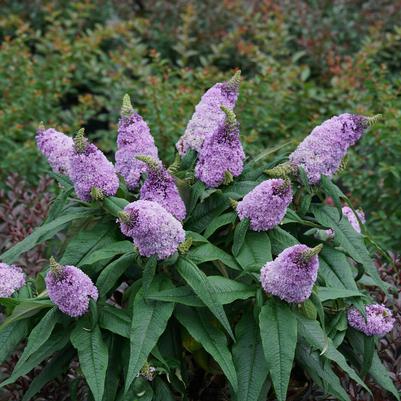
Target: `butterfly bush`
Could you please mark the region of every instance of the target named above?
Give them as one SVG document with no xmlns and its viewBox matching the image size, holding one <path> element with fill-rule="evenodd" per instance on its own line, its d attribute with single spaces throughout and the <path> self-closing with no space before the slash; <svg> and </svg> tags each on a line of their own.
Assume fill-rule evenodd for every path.
<svg viewBox="0 0 401 401">
<path fill-rule="evenodd" d="M 141 155 L 146 155 L 158 160 L 158 151 L 148 126 L 141 116 L 133 109 L 129 96 L 125 95 L 121 112 L 121 116 L 118 127 L 117 150 L 115 155 L 116 163 L 116 170 L 125 180 L 129 189 L 133 190 L 138 186 L 141 175 L 146 172 L 146 166 L 144 162 L 137 159 L 136 156 Z"/>
<path fill-rule="evenodd" d="M 51 269 L 47 274 L 45 280 L 48 293 L 50 300 L 64 313 L 72 317 L 78 317 L 83 315 L 88 311 L 90 299 L 98 300 L 98 290 L 91 280 L 83 271 L 76 267 L 71 265 L 64 266 L 57 263 L 52 258 L 51 263 Z"/>
<path fill-rule="evenodd" d="M 140 190 L 140 200 L 147 200 L 156 202 L 162 206 L 176 218 L 176 219 L 181 221 L 185 219 L 186 215 L 186 210 L 185 205 L 180 195 L 174 179 L 160 161 L 155 160 L 148 156 L 139 156 L 138 158 L 146 163 L 148 174 L 146 179 Z"/>
<path fill-rule="evenodd" d="M 300 167 L 304 169 L 310 183 L 315 184 L 320 181 L 321 175 L 325 175 L 331 177 L 337 172 L 345 155 L 349 147 L 354 145 L 360 138 L 369 124 L 369 119 L 363 116 L 346 113 L 331 118 L 313 129 L 310 135 L 305 138 L 297 148 L 289 157 L 290 162 L 293 166 Z"/>
<path fill-rule="evenodd" d="M 302 302 L 309 298 L 312 292 L 313 286 L 317 278 L 317 274 L 319 266 L 317 254 L 322 247 L 310 248 L 303 244 L 299 244 L 288 248 L 279 254 L 275 260 L 266 264 L 261 270 L 261 275 L 260 279 L 263 288 L 267 294 L 272 294 L 289 303 L 297 303 Z"/>
<path fill-rule="evenodd" d="M 80 130 L 75 139 L 74 151 L 70 159 L 71 164 L 70 169 L 70 178 L 74 185 L 75 191 L 77 195 L 81 200 L 88 201 L 95 199 L 101 199 L 104 197 L 115 195 L 119 186 L 119 181 L 114 166 L 98 148 L 93 144 L 89 144 L 83 136 L 83 130 Z"/>
<path fill-rule="evenodd" d="M 240 140 L 239 133 L 239 125 L 233 112 L 223 106 L 222 109 L 226 115 L 226 119 L 220 124 L 215 132 L 210 136 L 206 138 L 199 154 L 197 163 L 195 169 L 195 174 L 197 178 L 203 182 L 209 187 L 214 188 L 223 184 L 227 184 L 231 182 L 233 177 L 237 177 L 242 173 L 245 156 Z"/>
<path fill-rule="evenodd" d="M 240 220 L 249 219 L 251 229 L 255 231 L 264 231 L 272 229 L 280 223 L 284 217 L 288 207 L 292 200 L 292 191 L 290 182 L 282 179 L 270 179 L 264 181 L 257 186 L 242 199 L 237 205 L 236 210 Z"/>
<path fill-rule="evenodd" d="M 172 255 L 177 251 L 179 246 L 185 239 L 185 232 L 180 222 L 170 213 L 164 208 L 156 202 L 145 200 L 139 200 L 129 204 L 124 208 L 124 212 L 120 216 L 120 226 L 123 234 L 133 239 L 134 244 L 138 249 L 140 255 L 148 257 L 156 255 L 158 259 L 164 259 Z"/>
<path fill-rule="evenodd" d="M 392 315 L 391 311 L 383 305 L 377 304 L 370 304 L 365 307 L 366 318 L 355 308 L 351 308 L 348 312 L 348 321 L 350 326 L 363 333 L 368 336 L 382 336 L 390 332 L 393 328 L 395 320 Z"/>
<path fill-rule="evenodd" d="M 42 123 L 37 130 L 36 141 L 38 147 L 40 151 L 47 159 L 54 172 L 64 174 L 68 176 L 70 171 L 70 159 L 73 152 L 73 139 L 61 132 L 57 131 L 53 128 L 46 129 Z"/>
<path fill-rule="evenodd" d="M 14 265 L 9 265 L 4 263 L 0 263 L 0 298 L 5 298 L 10 297 L 18 290 L 24 286 L 25 282 L 25 276 L 21 268 Z"/>
<path fill-rule="evenodd" d="M 225 113 L 222 111 L 221 106 L 231 110 L 235 107 L 239 92 L 240 78 L 240 70 L 229 81 L 216 84 L 207 91 L 202 97 L 200 103 L 196 106 L 194 114 L 189 122 L 183 135 L 175 145 L 180 155 L 185 155 L 190 148 L 200 153 L 204 141 L 210 136 L 223 124 L 226 117 Z"/>
<path fill-rule="evenodd" d="M 16 291 L 25 283 L 22 270 L 14 266 L 0 264 L 0 305 L 4 323 L 0 323 L 0 357 L 15 349 L 20 342 L 41 347 L 25 361 L 18 362 L 16 372 L 0 385 L 14 383 L 36 355 L 51 355 L 51 366 L 68 366 L 69 361 L 78 359 L 80 368 L 95 401 L 137 397 L 150 400 L 156 394 L 166 394 L 165 399 L 188 399 L 188 390 L 206 367 L 197 363 L 199 357 L 213 359 L 213 372 L 226 378 L 218 381 L 235 399 L 244 400 L 244 394 L 252 394 L 252 399 L 266 399 L 265 383 L 270 381 L 276 394 L 268 397 L 284 401 L 293 366 L 336 399 L 346 400 L 347 394 L 340 386 L 345 372 L 352 372 L 352 378 L 361 385 L 366 372 L 396 397 L 398 393 L 375 353 L 371 367 L 358 364 L 364 358 L 365 336 L 384 335 L 392 329 L 395 320 L 386 306 L 374 304 L 364 283 L 392 294 L 376 272 L 365 243 L 378 247 L 366 229 L 363 236 L 354 234 L 338 221 L 337 209 L 327 201 L 339 190 L 329 177 L 320 184 L 321 175 L 330 176 L 334 174 L 349 146 L 355 144 L 369 124 L 370 118 L 347 114 L 334 117 L 316 128 L 284 163 L 285 155 L 265 151 L 247 163 L 240 139 L 239 125 L 233 110 L 238 96 L 239 72 L 229 81 L 216 84 L 205 93 L 177 146 L 180 153 L 167 169 L 158 157 L 156 146 L 145 122 L 133 109 L 128 96 L 124 98 L 117 138 L 116 169 L 96 146 L 89 143 L 81 131 L 64 149 L 64 135 L 51 130 L 38 132 L 38 145 L 47 157 L 54 170 L 68 174 L 69 178 L 56 175 L 61 191 L 47 220 L 31 236 L 0 255 L 0 260 L 12 262 L 41 242 L 48 240 L 51 251 L 60 253 L 63 266 L 51 258 L 50 270 L 37 278 L 30 278 L 23 291 Z M 342 213 L 356 231 L 361 231 L 357 217 L 363 222 L 365 217 L 344 206 Z M 341 382 L 335 375 L 338 370 L 330 356 L 335 351 L 342 370 Z M 334 228 L 339 231 L 335 242 L 321 234 Z M 285 355 L 287 363 L 278 366 L 270 355 Z M 44 312 L 54 304 L 67 316 Z M 37 336 L 44 324 L 48 340 L 43 344 Z M 253 365 L 255 380 L 249 381 L 248 367 Z M 114 365 L 124 351 L 124 366 Z M 270 179 L 272 167 L 283 174 Z M 202 350 L 192 341 L 202 339 Z M 128 185 L 120 185 L 117 172 Z M 256 355 L 243 350 L 258 349 Z M 67 160 L 69 169 L 60 166 Z M 279 331 L 280 338 L 271 335 Z"/>
</svg>

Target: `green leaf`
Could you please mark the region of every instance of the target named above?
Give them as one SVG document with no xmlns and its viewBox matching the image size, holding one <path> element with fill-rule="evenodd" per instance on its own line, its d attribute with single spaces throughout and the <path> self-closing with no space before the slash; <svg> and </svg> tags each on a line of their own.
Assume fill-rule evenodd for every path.
<svg viewBox="0 0 401 401">
<path fill-rule="evenodd" d="M 143 294 L 145 298 L 147 297 L 148 293 L 156 272 L 157 264 L 157 257 L 155 256 L 151 256 L 147 261 L 144 267 L 143 275 L 142 279 L 143 287 Z"/>
<path fill-rule="evenodd" d="M 245 240 L 245 237 L 250 225 L 250 220 L 246 218 L 239 222 L 235 229 L 234 234 L 232 249 L 232 252 L 234 256 L 238 256 L 238 254 Z"/>
<path fill-rule="evenodd" d="M 318 295 L 319 299 L 323 302 L 329 300 L 333 300 L 341 298 L 358 297 L 364 296 L 365 295 L 360 292 L 355 290 L 349 290 L 341 288 L 327 287 L 317 287 Z"/>
<path fill-rule="evenodd" d="M 206 238 L 208 238 L 213 234 L 220 228 L 226 225 L 234 223 L 237 217 L 236 213 L 234 212 L 229 212 L 221 215 L 214 219 L 209 225 L 205 231 L 204 236 Z"/>
<path fill-rule="evenodd" d="M 172 393 L 169 387 L 160 377 L 156 377 L 155 382 L 155 390 L 154 388 L 155 393 L 154 396 L 153 401 L 175 401 L 176 399 Z"/>
<path fill-rule="evenodd" d="M 59 313 L 57 307 L 54 307 L 48 311 L 40 321 L 33 329 L 29 335 L 27 344 L 18 362 L 14 368 L 17 369 L 35 352 L 46 342 L 52 333 L 55 326 L 58 321 Z"/>
<path fill-rule="evenodd" d="M 234 362 L 238 378 L 238 389 L 236 396 L 236 401 L 258 401 L 259 397 L 268 374 L 268 367 L 265 359 L 258 326 L 253 317 L 252 313 L 245 313 L 237 325 L 235 331 L 237 341 L 234 345 L 232 350 Z"/>
<path fill-rule="evenodd" d="M 340 381 L 325 358 L 321 357 L 318 353 L 307 346 L 305 342 L 300 341 L 296 350 L 296 359 L 299 364 L 311 377 L 315 383 L 316 383 L 321 387 L 324 392 L 328 392 L 335 396 L 339 401 L 350 401 L 347 393 L 341 385 Z"/>
<path fill-rule="evenodd" d="M 205 243 L 207 244 L 202 244 L 196 247 L 192 247 L 187 254 L 187 257 L 192 260 L 195 264 L 199 264 L 211 261 L 221 261 L 225 265 L 235 270 L 239 270 L 240 268 L 238 264 L 232 256 L 226 252 L 214 245 L 210 243 Z"/>
<path fill-rule="evenodd" d="M 370 390 L 354 370 L 348 364 L 343 354 L 338 351 L 334 346 L 331 339 L 327 337 L 327 336 L 317 321 L 310 320 L 299 314 L 297 315 L 298 325 L 298 329 L 299 335 L 303 337 L 308 344 L 322 351 L 325 357 L 336 363 L 342 370 L 348 374 L 348 376 L 360 385 L 371 394 Z"/>
<path fill-rule="evenodd" d="M 246 234 L 245 239 L 241 248 L 236 258 L 238 262 L 244 270 L 252 272 L 260 272 L 260 270 L 267 262 L 272 260 L 271 247 L 269 236 L 264 232 L 258 232 L 248 231 Z"/>
<path fill-rule="evenodd" d="M 180 257 L 178 261 L 177 271 L 203 302 L 217 318 L 233 339 L 234 337 L 231 328 L 223 307 L 218 300 L 216 289 L 209 282 L 206 275 L 199 269 L 197 265 L 184 257 Z"/>
<path fill-rule="evenodd" d="M 95 400 L 96 401 L 101 401 L 103 396 L 104 391 L 106 374 L 108 362 L 108 349 L 102 338 L 102 334 L 99 327 L 97 325 L 91 330 L 88 329 L 88 321 L 85 319 L 81 319 L 71 334 L 71 343 L 77 350 L 81 369 Z"/>
<path fill-rule="evenodd" d="M 180 323 L 187 329 L 189 333 L 195 340 L 201 344 L 203 348 L 207 351 L 220 366 L 235 392 L 237 391 L 237 377 L 231 354 L 228 348 L 226 335 L 211 323 L 212 317 L 206 310 L 198 309 L 199 308 L 193 309 L 182 306 L 176 308 L 175 315 Z"/>
<path fill-rule="evenodd" d="M 56 379 L 60 376 L 68 369 L 71 362 L 74 356 L 74 353 L 71 347 L 67 347 L 62 351 L 53 356 L 53 357 L 33 380 L 30 385 L 28 389 L 25 393 L 21 401 L 29 401 L 49 382 Z"/>
<path fill-rule="evenodd" d="M 49 239 L 53 238 L 55 234 L 63 229 L 67 223 L 69 223 L 74 220 L 85 218 L 93 215 L 97 211 L 93 209 L 83 208 L 74 208 L 64 215 L 57 218 L 51 222 L 37 228 L 27 237 L 22 241 L 13 246 L 12 248 L 0 255 L 0 259 L 2 262 L 10 264 L 17 260 L 21 254 L 26 252 Z"/>
<path fill-rule="evenodd" d="M 234 181 L 231 185 L 227 186 L 223 191 L 225 194 L 231 198 L 235 199 L 239 199 L 243 197 L 255 188 L 259 183 L 258 181 Z"/>
<path fill-rule="evenodd" d="M 296 318 L 289 308 L 287 304 L 276 300 L 270 297 L 265 306 L 262 307 L 259 318 L 260 329 L 264 353 L 275 391 L 278 401 L 285 401 L 291 371 L 294 358 L 297 339 L 297 322 Z"/>
<path fill-rule="evenodd" d="M 375 338 L 372 336 L 364 336 L 364 341 L 363 356 L 362 361 L 363 361 L 361 369 L 360 375 L 364 378 L 369 371 L 372 365 L 375 348 Z"/>
<path fill-rule="evenodd" d="M 341 190 L 333 183 L 331 179 L 326 176 L 322 175 L 321 176 L 320 185 L 324 192 L 332 198 L 340 216 L 341 216 L 342 212 L 342 205 L 340 199 L 341 198 L 345 198 L 345 196 Z"/>
<path fill-rule="evenodd" d="M 255 289 L 243 283 L 220 276 L 207 276 L 207 279 L 214 289 L 220 304 L 229 304 L 239 299 L 247 299 L 255 295 Z M 173 302 L 183 304 L 189 306 L 202 307 L 206 306 L 199 297 L 195 295 L 191 288 L 186 286 L 171 289 L 149 294 L 147 298 L 165 302 Z"/>
<path fill-rule="evenodd" d="M 374 265 L 366 247 L 363 241 L 363 237 L 355 231 L 347 219 L 343 217 L 341 220 L 338 212 L 335 208 L 327 206 L 315 206 L 312 209 L 317 221 L 324 226 L 334 229 L 335 233 L 334 241 L 338 243 L 354 260 L 360 263 L 364 266 L 365 270 L 372 278 L 378 287 L 379 287 L 386 293 L 386 287 L 380 278 L 377 269 Z"/>
<path fill-rule="evenodd" d="M 8 316 L 0 326 L 0 333 L 10 324 L 27 318 L 33 316 L 38 313 L 43 309 L 51 308 L 55 305 L 51 301 L 43 300 L 27 299 L 17 305 L 10 316 Z"/>
<path fill-rule="evenodd" d="M 67 203 L 67 201 L 74 189 L 75 188 L 71 187 L 65 190 L 61 190 L 57 197 L 56 197 L 52 203 L 46 219 L 44 224 L 46 224 L 52 221 L 60 215 L 63 209 Z"/>
<path fill-rule="evenodd" d="M 69 340 L 69 332 L 65 328 L 58 330 L 54 331 L 47 341 L 20 366 L 12 372 L 11 376 L 0 384 L 0 388 L 13 383 L 20 377 L 25 375 L 40 364 L 42 362 L 47 359 L 53 354 L 59 351 L 64 348 L 67 344 Z"/>
<path fill-rule="evenodd" d="M 215 193 L 208 198 L 204 202 L 197 205 L 194 210 L 186 224 L 186 229 L 200 233 L 204 231 L 214 219 L 227 209 L 230 205 L 229 198 L 221 193 Z"/>
<path fill-rule="evenodd" d="M 115 401 L 119 386 L 120 382 L 120 375 L 123 368 L 121 361 L 121 340 L 116 336 L 112 335 L 108 337 L 107 346 L 109 350 L 109 358 L 106 376 L 105 388 L 103 397 L 103 401 Z"/>
<path fill-rule="evenodd" d="M 273 255 L 277 255 L 287 248 L 299 243 L 297 239 L 291 235 L 291 234 L 279 227 L 275 227 L 275 228 L 269 231 L 268 233 L 271 243 L 271 248 Z"/>
<path fill-rule="evenodd" d="M 126 338 L 130 337 L 131 322 L 131 318 L 129 314 L 125 310 L 117 309 L 116 307 L 106 304 L 101 310 L 99 318 L 99 324 L 102 328 Z"/>
<path fill-rule="evenodd" d="M 114 241 L 114 236 L 118 228 L 114 228 L 114 224 L 111 219 L 102 217 L 104 218 L 101 219 L 86 225 L 72 238 L 68 242 L 67 246 L 61 259 L 59 262 L 65 265 L 71 265 L 80 266 L 85 264 L 85 258 L 91 256 L 97 249 L 101 249 Z"/>
<path fill-rule="evenodd" d="M 385 367 L 381 362 L 379 357 L 376 352 L 373 353 L 372 362 L 369 371 L 370 376 L 384 389 L 393 394 L 398 401 L 400 400 L 400 396 L 398 390 L 394 385 L 391 379 L 388 371 Z M 362 366 L 363 364 L 362 360 L 364 351 L 364 335 L 361 333 L 353 329 L 348 329 L 347 337 L 350 342 L 353 351 L 359 354 L 359 359 Z"/>
<path fill-rule="evenodd" d="M 129 202 L 125 199 L 116 197 L 106 197 L 102 202 L 104 209 L 111 215 L 115 217 L 118 217 L 118 213 L 127 206 Z"/>
<path fill-rule="evenodd" d="M 28 333 L 29 324 L 28 320 L 21 320 L 13 323 L 9 325 L 5 329 L 0 331 L 0 366 L 16 348 L 21 341 L 25 338 Z"/>
<path fill-rule="evenodd" d="M 130 253 L 122 256 L 105 267 L 102 271 L 97 280 L 96 285 L 98 289 L 101 296 L 106 296 L 109 291 L 114 287 L 116 283 L 122 275 L 126 272 L 128 268 L 132 266 L 134 262 L 135 253 Z"/>
<path fill-rule="evenodd" d="M 134 247 L 131 241 L 124 240 L 122 241 L 114 242 L 100 249 L 95 251 L 82 261 L 81 265 L 89 265 L 106 259 L 108 260 L 113 258 L 116 256 L 124 254 L 132 254 L 134 251 Z"/>
<path fill-rule="evenodd" d="M 138 373 L 145 363 L 150 353 L 165 329 L 174 309 L 174 304 L 170 303 L 164 303 L 153 301 L 145 301 L 142 290 L 140 290 L 136 295 L 133 307 L 133 315 L 130 333 L 130 353 L 129 364 L 126 376 L 125 387 L 125 392 L 127 392 L 131 384 Z M 172 285 L 168 280 L 154 280 L 151 286 L 151 290 L 154 291 L 170 288 Z"/>
</svg>

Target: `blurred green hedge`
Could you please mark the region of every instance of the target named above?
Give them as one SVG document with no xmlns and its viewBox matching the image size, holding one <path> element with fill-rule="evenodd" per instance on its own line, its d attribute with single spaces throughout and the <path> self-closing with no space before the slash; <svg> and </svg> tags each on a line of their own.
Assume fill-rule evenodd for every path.
<svg viewBox="0 0 401 401">
<path fill-rule="evenodd" d="M 394 25 L 401 16 L 401 12 L 392 1 L 375 2 L 371 1 L 253 1 L 227 0 L 219 2 L 178 0 L 170 2 L 158 0 L 134 1 L 26 1 L 5 0 L 0 7 L 0 145 L 3 152 L 0 162 L 1 178 L 16 171 L 31 179 L 48 167 L 37 152 L 34 142 L 35 129 L 40 121 L 71 135 L 82 126 L 105 152 L 114 150 L 119 110 L 123 94 L 127 92 L 133 97 L 134 105 L 148 122 L 164 159 L 172 161 L 171 147 L 165 145 L 181 135 L 202 93 L 213 84 L 229 77 L 234 68 L 241 68 L 244 76 L 237 113 L 241 123 L 242 138 L 249 155 L 256 156 L 265 145 L 292 143 L 281 149 L 288 152 L 316 125 L 333 115 L 345 112 L 368 114 L 384 113 L 384 120 L 351 152 L 346 174 L 338 178 L 356 204 L 365 210 L 369 224 L 379 240 L 392 250 L 401 244 L 401 210 L 398 206 L 401 184 L 401 166 L 398 162 L 401 151 L 400 120 L 401 115 L 400 80 L 401 54 L 401 28 Z"/>
</svg>

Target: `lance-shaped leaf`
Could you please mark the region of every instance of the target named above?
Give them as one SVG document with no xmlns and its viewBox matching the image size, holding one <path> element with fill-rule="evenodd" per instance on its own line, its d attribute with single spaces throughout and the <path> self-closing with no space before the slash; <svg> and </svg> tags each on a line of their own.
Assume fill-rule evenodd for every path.
<svg viewBox="0 0 401 401">
<path fill-rule="evenodd" d="M 288 305 L 273 298 L 270 298 L 264 307 L 262 307 L 259 318 L 260 329 L 264 353 L 278 401 L 285 401 L 291 371 L 294 358 L 297 340 L 297 321 L 295 316 L 291 311 Z"/>
</svg>

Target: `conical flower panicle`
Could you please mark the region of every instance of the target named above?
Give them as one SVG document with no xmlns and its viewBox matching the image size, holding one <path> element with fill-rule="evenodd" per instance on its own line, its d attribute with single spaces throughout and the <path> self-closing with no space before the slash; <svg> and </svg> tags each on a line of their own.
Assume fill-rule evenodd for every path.
<svg viewBox="0 0 401 401">
<path fill-rule="evenodd" d="M 358 220 L 353 211 L 350 207 L 346 206 L 345 206 L 343 207 L 342 208 L 342 213 L 346 218 L 357 233 L 361 233 L 361 228 Z M 365 216 L 363 211 L 361 210 L 357 210 L 356 212 L 358 216 L 360 221 L 365 224 Z M 329 230 L 325 230 L 326 235 L 331 238 L 335 237 L 335 233 L 333 229 L 327 229 Z"/>
<path fill-rule="evenodd" d="M 390 332 L 393 328 L 395 321 L 390 310 L 383 305 L 377 304 L 370 304 L 365 307 L 366 318 L 355 308 L 348 309 L 348 322 L 350 326 L 368 336 L 382 336 Z"/>
<path fill-rule="evenodd" d="M 272 229 L 282 221 L 292 200 L 292 192 L 290 182 L 282 179 L 269 179 L 259 184 L 238 203 L 236 210 L 240 220 L 247 218 L 250 220 L 250 228 L 254 231 L 264 231 Z"/>
<path fill-rule="evenodd" d="M 67 265 L 65 266 L 57 265 L 52 261 L 50 270 L 47 274 L 45 279 L 47 291 L 52 302 L 64 313 L 72 317 L 78 317 L 83 315 L 88 311 L 90 299 L 98 300 L 98 290 L 89 277 L 81 270 L 75 266 Z"/>
<path fill-rule="evenodd" d="M 185 155 L 189 149 L 193 149 L 199 153 L 205 140 L 212 135 L 225 119 L 225 114 L 221 109 L 222 105 L 228 109 L 233 110 L 235 106 L 239 93 L 240 77 L 240 70 L 228 81 L 216 84 L 208 90 L 203 95 L 199 104 L 195 107 L 195 111 L 190 120 L 183 135 L 176 144 L 176 148 L 181 156 Z"/>
<path fill-rule="evenodd" d="M 313 129 L 310 135 L 305 138 L 297 148 L 289 157 L 291 164 L 297 167 L 303 167 L 310 183 L 315 184 L 319 182 L 321 175 L 332 177 L 340 167 L 342 161 L 346 154 L 349 147 L 354 145 L 359 140 L 368 124 L 370 118 L 346 113 L 331 118 Z"/>
<path fill-rule="evenodd" d="M 321 247 L 309 248 L 304 244 L 299 244 L 288 248 L 279 254 L 275 260 L 266 264 L 261 270 L 260 280 L 263 288 L 267 294 L 272 294 L 289 303 L 298 303 L 303 302 L 310 297 L 315 280 L 316 282 L 319 263 L 317 254 Z"/>
<path fill-rule="evenodd" d="M 158 259 L 165 259 L 172 255 L 177 251 L 179 246 L 185 239 L 185 232 L 180 222 L 169 212 L 156 202 L 145 200 L 138 200 L 127 205 L 124 209 L 124 218 L 120 220 L 121 232 L 125 235 L 132 238 L 135 245 L 142 256 L 148 257 L 156 255 Z"/>
<path fill-rule="evenodd" d="M 154 161 L 154 163 L 148 163 L 148 175 L 140 191 L 140 200 L 147 200 L 156 202 L 162 206 L 178 220 L 181 221 L 185 219 L 186 215 L 186 210 L 185 205 L 180 195 L 174 179 L 160 161 Z"/>
<path fill-rule="evenodd" d="M 129 189 L 132 190 L 138 186 L 141 174 L 146 171 L 146 166 L 144 162 L 135 158 L 139 155 L 147 155 L 158 160 L 158 151 L 148 126 L 141 116 L 133 109 L 128 95 L 125 95 L 123 102 L 121 117 L 118 127 L 117 150 L 115 155 L 116 163 L 116 170 L 125 180 Z"/>
<path fill-rule="evenodd" d="M 77 195 L 81 200 L 88 201 L 101 199 L 101 198 L 115 195 L 119 187 L 119 181 L 113 165 L 95 145 L 87 143 L 87 141 L 82 139 L 81 130 L 75 143 L 74 151 L 70 159 L 70 177 L 74 185 L 75 191 Z"/>
<path fill-rule="evenodd" d="M 73 152 L 73 139 L 62 133 L 52 128 L 47 129 L 46 130 L 42 123 L 37 130 L 36 141 L 38 147 L 40 151 L 47 159 L 54 172 L 69 176 L 70 166 L 70 158 Z"/>
<path fill-rule="evenodd" d="M 21 268 L 14 265 L 9 265 L 4 263 L 0 263 L 0 298 L 6 298 L 11 297 L 14 293 L 16 291 L 23 287 L 25 283 L 25 276 Z"/>
<path fill-rule="evenodd" d="M 222 106 L 222 109 L 226 117 L 217 128 L 215 132 L 210 136 L 206 138 L 201 150 L 198 155 L 198 160 L 195 169 L 195 174 L 197 178 L 203 182 L 209 187 L 215 188 L 223 184 L 228 185 L 234 177 L 238 176 L 242 173 L 245 156 L 240 139 L 239 125 L 235 118 L 235 114 L 229 109 Z"/>
</svg>

